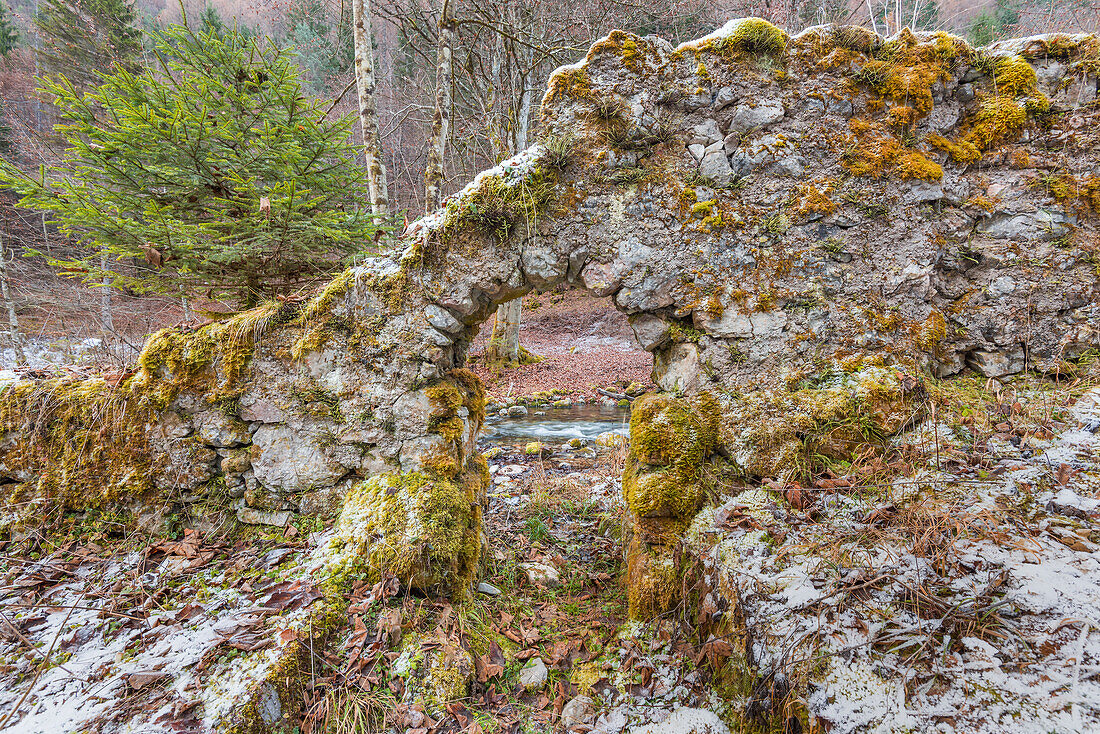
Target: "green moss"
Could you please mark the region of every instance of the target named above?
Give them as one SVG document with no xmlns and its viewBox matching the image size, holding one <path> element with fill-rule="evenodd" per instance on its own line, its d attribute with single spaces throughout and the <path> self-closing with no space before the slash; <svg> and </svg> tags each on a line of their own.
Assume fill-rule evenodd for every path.
<svg viewBox="0 0 1100 734">
<path fill-rule="evenodd" d="M 769 22 L 760 18 L 748 18 L 741 21 L 730 35 L 709 42 L 704 48 L 718 54 L 729 61 L 737 61 L 742 55 L 775 57 L 779 57 L 785 52 L 788 41 L 787 34 Z"/>
<path fill-rule="evenodd" d="M 428 432 L 439 434 L 449 441 L 460 441 L 465 433 L 465 424 L 459 413 L 459 408 L 465 408 L 467 412 L 467 419 L 477 425 L 483 424 L 485 419 L 485 391 L 482 383 L 475 373 L 464 368 L 451 371 L 445 379 L 429 387 L 425 391 L 431 407 L 427 428 Z"/>
<path fill-rule="evenodd" d="M 916 118 L 927 115 L 933 108 L 932 87 L 936 82 L 947 80 L 958 60 L 971 52 L 964 40 L 942 33 L 936 33 L 932 42 L 922 41 L 905 29 L 895 38 L 872 51 L 877 58 L 866 61 L 852 80 L 869 88 L 880 96 L 912 109 Z"/>
<path fill-rule="evenodd" d="M 230 396 L 238 396 L 242 392 L 255 344 L 260 337 L 271 329 L 288 324 L 298 316 L 298 306 L 271 302 L 202 327 L 192 332 L 185 332 L 175 329 L 162 329 L 149 338 L 138 359 L 141 370 L 132 384 L 156 409 L 164 409 L 183 389 L 203 394 L 209 403 Z"/>
<path fill-rule="evenodd" d="M 355 485 L 349 493 L 328 549 L 329 589 L 343 589 L 354 576 L 361 574 L 377 582 L 386 573 L 392 573 L 412 588 L 427 593 L 444 593 L 460 597 L 465 596 L 476 573 L 481 554 L 481 507 L 467 495 L 481 473 L 476 471 L 473 481 L 457 481 L 423 473 L 392 473 L 376 476 Z"/>
<path fill-rule="evenodd" d="M 691 207 L 692 214 L 697 218 L 702 218 L 711 215 L 713 209 L 715 205 L 715 200 L 709 200 L 696 203 Z"/>
<path fill-rule="evenodd" d="M 691 326 L 678 321 L 669 321 L 670 339 L 679 342 L 686 342 L 697 343 L 704 334 L 700 331 Z"/>
<path fill-rule="evenodd" d="M 335 277 L 323 288 L 321 292 L 312 298 L 303 309 L 300 318 L 301 323 L 307 324 L 324 315 L 331 313 L 339 299 L 344 297 L 354 283 L 354 276 L 351 269 L 347 269 Z"/>
<path fill-rule="evenodd" d="M 622 60 L 624 67 L 636 72 L 640 72 L 640 63 L 644 58 L 644 53 L 639 47 L 638 41 L 636 37 L 629 35 L 622 40 L 621 50 L 622 52 Z"/>
<path fill-rule="evenodd" d="M 897 176 L 903 180 L 917 179 L 932 182 L 940 181 L 943 177 L 944 171 L 940 165 L 930 160 L 920 152 L 910 151 L 899 156 L 897 163 Z"/>
<path fill-rule="evenodd" d="M 7 386 L 0 395 L 0 423 L 4 432 L 16 438 L 5 451 L 4 462 L 9 471 L 27 475 L 27 481 L 8 488 L 7 502 L 16 506 L 34 500 L 44 503 L 32 510 L 43 517 L 50 507 L 81 510 L 98 508 L 139 497 L 154 489 L 154 476 L 164 459 L 154 459 L 145 428 L 155 418 L 141 396 L 124 386 L 112 387 L 99 377 L 83 380 L 61 379 L 16 382 Z"/>
<path fill-rule="evenodd" d="M 630 419 L 631 452 L 642 463 L 657 466 L 675 466 L 683 477 L 696 477 L 704 462 L 717 446 L 718 402 L 709 392 L 689 398 L 679 398 L 666 394 L 643 395 L 634 402 Z"/>
<path fill-rule="evenodd" d="M 587 62 L 600 55 L 609 54 L 619 56 L 624 67 L 636 73 L 641 71 L 640 65 L 644 58 L 644 51 L 640 45 L 641 40 L 638 36 L 619 30 L 613 30 L 607 37 L 596 42 L 590 49 L 586 57 Z"/>
<path fill-rule="evenodd" d="M 927 142 L 932 146 L 947 153 L 953 161 L 964 166 L 975 163 L 982 159 L 982 150 L 968 140 L 951 141 L 938 134 L 934 133 L 927 137 Z"/>
<path fill-rule="evenodd" d="M 640 518 L 653 517 L 667 517 L 680 518 L 689 516 L 698 510 L 709 489 L 709 485 L 703 478 L 701 464 L 694 480 L 686 481 L 676 468 L 671 467 L 643 470 L 631 455 L 627 461 L 622 480 L 624 498 L 631 510 Z"/>
<path fill-rule="evenodd" d="M 255 342 L 267 331 L 285 325 L 298 315 L 298 306 L 269 303 L 187 332 L 174 329 L 162 329 L 149 339 L 139 357 L 137 372 L 116 385 L 109 385 L 101 378 L 29 381 L 12 384 L 0 397 L 0 413 L 7 428 L 19 436 L 5 461 L 34 479 L 18 485 L 13 495 L 24 501 L 34 500 L 71 509 L 91 509 L 136 498 L 154 489 L 157 473 L 166 469 L 168 458 L 153 451 L 147 431 L 154 430 L 161 413 L 186 390 L 225 414 L 236 410 L 247 380 Z M 177 451 L 199 451 L 200 445 L 181 442 Z"/>
<path fill-rule="evenodd" d="M 291 395 L 300 405 L 300 413 L 319 418 L 327 418 L 339 423 L 343 423 L 345 419 L 341 410 L 339 397 L 332 391 L 317 385 L 302 386 L 298 385 L 291 388 Z"/>
<path fill-rule="evenodd" d="M 456 639 L 440 634 L 433 637 L 411 634 L 403 639 L 399 652 L 390 669 L 392 676 L 403 678 L 405 690 L 404 701 L 433 717 L 441 718 L 447 714 L 447 705 L 468 697 L 474 671 L 473 660 L 468 652 L 458 645 Z"/>
<path fill-rule="evenodd" d="M 648 620 L 674 609 L 682 599 L 683 581 L 682 574 L 673 549 L 665 546 L 652 546 L 643 542 L 636 536 L 632 541 L 627 553 L 627 580 L 628 614 L 631 619 Z"/>
<path fill-rule="evenodd" d="M 921 414 L 924 404 L 911 398 L 902 388 L 897 370 L 858 361 L 849 367 L 838 365 L 792 386 L 789 390 L 755 391 L 731 399 L 724 405 L 721 433 L 724 445 L 744 475 L 754 478 L 775 478 L 781 481 L 804 481 L 831 462 L 852 460 L 855 454 L 882 450 L 884 437 L 891 436 Z"/>
<path fill-rule="evenodd" d="M 499 241 L 504 242 L 518 224 L 526 224 L 529 228 L 536 217 L 548 211 L 556 198 L 557 170 L 538 166 L 518 180 L 506 181 L 502 176 L 490 176 L 483 179 L 478 186 L 462 197 L 449 202 L 446 207 L 444 221 L 439 231 L 445 239 L 453 239 L 465 229 L 472 228 L 484 233 L 495 235 Z"/>
<path fill-rule="evenodd" d="M 1032 66 L 1025 60 L 1019 56 L 998 59 L 994 64 L 993 73 L 994 81 L 999 93 L 1015 97 L 1026 96 L 1032 94 L 1036 88 L 1037 76 Z"/>
</svg>

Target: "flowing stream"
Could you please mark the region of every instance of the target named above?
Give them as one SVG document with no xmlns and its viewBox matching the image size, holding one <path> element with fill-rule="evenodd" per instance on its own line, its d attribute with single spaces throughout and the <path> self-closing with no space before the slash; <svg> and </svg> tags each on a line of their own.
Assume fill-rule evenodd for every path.
<svg viewBox="0 0 1100 734">
<path fill-rule="evenodd" d="M 595 404 L 586 404 L 560 408 L 531 409 L 527 416 L 489 417 L 482 436 L 487 443 L 516 443 L 532 441 L 541 441 L 550 445 L 559 445 L 575 438 L 591 440 L 602 433 L 613 432 L 623 435 L 629 435 L 629 408 L 606 408 Z"/>
</svg>

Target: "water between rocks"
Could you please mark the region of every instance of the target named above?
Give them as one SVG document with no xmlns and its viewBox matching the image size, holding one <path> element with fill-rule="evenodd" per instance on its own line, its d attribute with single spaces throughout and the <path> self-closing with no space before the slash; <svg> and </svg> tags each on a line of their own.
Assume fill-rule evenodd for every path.
<svg viewBox="0 0 1100 734">
<path fill-rule="evenodd" d="M 559 408 L 530 409 L 527 416 L 493 416 L 488 419 L 481 438 L 485 444 L 514 444 L 532 441 L 540 441 L 549 445 L 561 445 L 574 438 L 590 441 L 600 434 L 609 431 L 624 435 L 629 435 L 629 408 L 606 407 L 595 404 L 585 404 Z"/>
</svg>

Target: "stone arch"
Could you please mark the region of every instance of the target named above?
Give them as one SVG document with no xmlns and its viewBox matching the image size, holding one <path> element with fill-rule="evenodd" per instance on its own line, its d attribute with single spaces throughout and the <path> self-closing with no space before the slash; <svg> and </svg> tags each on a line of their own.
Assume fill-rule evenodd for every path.
<svg viewBox="0 0 1100 734">
<path fill-rule="evenodd" d="M 555 71 L 541 106 L 543 141 L 487 172 L 394 239 L 395 251 L 344 272 L 306 304 L 273 304 L 194 331 L 164 330 L 149 340 L 136 370 L 115 385 L 100 379 L 19 380 L 4 392 L 6 486 L 20 501 L 90 507 L 176 493 L 195 506 L 231 502 L 242 521 L 278 522 L 294 511 L 341 515 L 326 561 L 335 579 L 352 570 L 392 570 L 423 591 L 462 594 L 469 587 L 483 543 L 479 512 L 487 478 L 473 445 L 484 418 L 483 392 L 463 361 L 474 331 L 501 302 L 564 280 L 615 302 L 655 359 L 655 378 L 666 395 L 650 400 L 636 428 L 628 493 L 641 535 L 656 542 L 684 530 L 703 493 L 697 468 L 715 461 L 737 476 L 757 479 L 797 471 L 813 427 L 861 395 L 904 399 L 900 373 L 955 373 L 967 364 L 993 378 L 1029 366 L 1053 370 L 1100 342 L 1094 220 L 1068 189 L 1022 185 L 1036 148 L 1023 138 L 1041 133 L 1035 117 L 1077 109 L 1097 95 L 1092 67 L 1049 63 L 1042 38 L 1000 43 L 981 53 L 947 34 L 901 34 L 889 40 L 826 26 L 790 37 L 760 20 L 733 21 L 713 35 L 678 46 L 617 31 L 594 45 L 583 62 Z M 631 570 L 631 584 L 658 598 L 669 560 L 649 547 Z M 783 390 L 797 384 L 822 393 L 824 403 L 799 406 L 802 423 L 793 428 L 780 418 L 794 399 Z M 110 449 L 89 458 L 72 441 L 103 415 L 111 416 L 101 434 Z M 1068 177 L 1087 181 L 1088 157 L 1064 159 Z M 1084 41 L 1074 36 L 1058 47 L 1059 58 L 1073 59 Z M 897 416 L 887 407 L 875 418 L 896 430 Z M 128 407 L 116 413 L 85 412 L 100 403 Z M 876 53 L 886 42 L 894 51 L 886 67 Z M 29 519 L 10 514 L 9 527 Z"/>
</svg>

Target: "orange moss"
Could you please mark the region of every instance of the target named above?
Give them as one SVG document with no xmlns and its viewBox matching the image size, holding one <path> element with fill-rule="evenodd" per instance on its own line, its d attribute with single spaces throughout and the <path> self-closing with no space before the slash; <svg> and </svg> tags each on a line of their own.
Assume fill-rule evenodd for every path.
<svg viewBox="0 0 1100 734">
<path fill-rule="evenodd" d="M 983 209 L 987 212 L 993 212 L 996 203 L 987 197 L 979 195 L 971 196 L 965 203 L 964 206 L 971 206 Z"/>
<path fill-rule="evenodd" d="M 975 145 L 967 140 L 951 141 L 938 134 L 932 133 L 925 140 L 932 146 L 947 153 L 953 161 L 962 165 L 968 165 L 976 162 L 982 158 L 982 151 Z"/>
<path fill-rule="evenodd" d="M 932 182 L 941 180 L 944 173 L 942 167 L 919 152 L 911 151 L 903 154 L 898 158 L 896 174 L 903 180 L 917 179 Z"/>
<path fill-rule="evenodd" d="M 594 93 L 591 87 L 591 81 L 586 69 L 581 69 L 572 68 L 556 71 L 551 77 L 548 84 L 548 91 L 545 103 L 553 103 L 564 98 L 585 99 L 594 99 Z"/>
<path fill-rule="evenodd" d="M 1100 177 L 1096 176 L 1080 179 L 1068 174 L 1046 177 L 1043 182 L 1048 190 L 1055 199 L 1065 205 L 1076 204 L 1079 214 L 1094 213 L 1100 213 Z"/>
<path fill-rule="evenodd" d="M 880 59 L 868 61 L 855 76 L 856 81 L 868 87 L 881 96 L 911 109 L 915 120 L 932 111 L 933 103 L 931 89 L 936 82 L 949 80 L 951 70 L 959 57 L 969 52 L 969 46 L 962 40 L 941 32 L 935 35 L 933 43 L 922 43 L 906 28 L 893 40 L 883 45 L 879 55 Z"/>
<path fill-rule="evenodd" d="M 842 156 L 841 165 L 854 174 L 878 179 L 888 175 L 895 175 L 904 180 L 917 179 L 929 181 L 939 181 L 943 175 L 942 167 L 930 160 L 921 152 L 908 148 L 900 141 L 886 132 L 881 125 L 856 118 L 848 122 L 855 136 L 847 152 Z"/>
<path fill-rule="evenodd" d="M 828 197 L 836 191 L 831 184 L 827 185 L 823 191 L 811 184 L 798 186 L 799 204 L 795 211 L 799 215 L 806 217 L 812 214 L 827 216 L 835 211 L 837 205 Z"/>
<path fill-rule="evenodd" d="M 1027 113 L 1024 107 L 1011 97 L 1002 94 L 984 99 L 964 139 L 980 150 L 985 151 L 1008 138 L 1016 136 L 1027 122 Z"/>
</svg>

